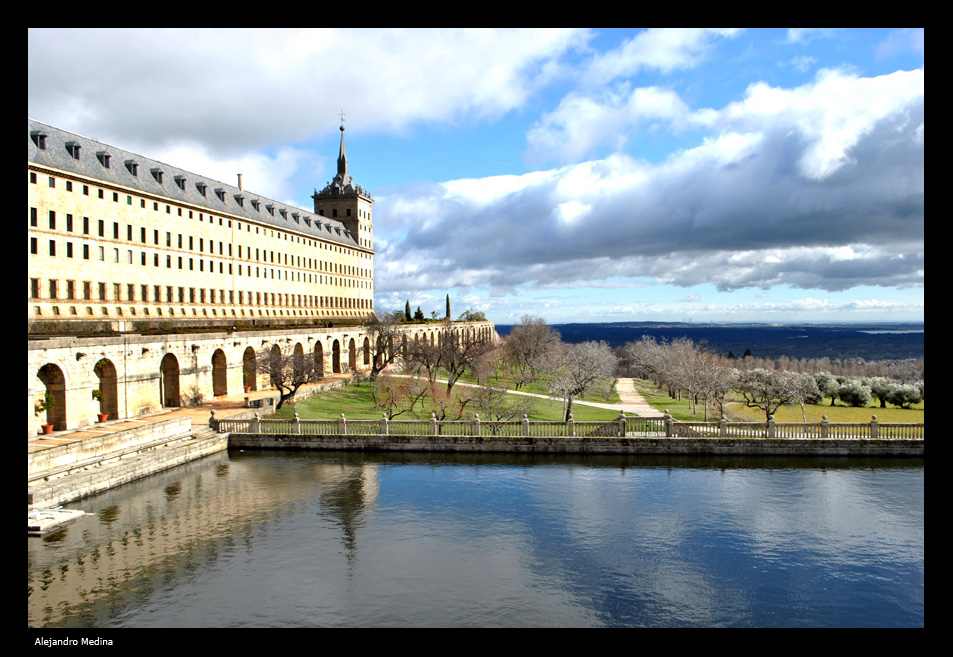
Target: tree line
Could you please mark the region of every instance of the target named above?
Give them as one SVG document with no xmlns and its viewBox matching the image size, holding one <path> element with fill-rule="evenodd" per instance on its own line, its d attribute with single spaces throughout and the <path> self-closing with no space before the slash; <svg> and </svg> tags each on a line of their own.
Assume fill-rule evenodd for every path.
<svg viewBox="0 0 953 657">
<path fill-rule="evenodd" d="M 782 405 L 799 404 L 806 422 L 805 406 L 829 398 L 853 406 L 865 406 L 875 397 L 883 408 L 887 403 L 906 408 L 923 400 L 923 360 L 849 364 L 854 373 L 846 374 L 823 369 L 826 360 L 729 358 L 687 338 L 661 340 L 646 335 L 613 351 L 605 341 L 564 343 L 559 332 L 538 317 L 524 316 L 504 340 L 496 342 L 480 338 L 477 333 L 456 330 L 448 316 L 434 338 L 409 341 L 400 326 L 405 314 L 397 312 L 378 317 L 372 314 L 367 323 L 371 349 L 369 370 L 360 376 L 370 383 L 375 406 L 390 418 L 427 409 L 439 419 L 461 419 L 465 413 L 479 412 L 483 419 L 516 419 L 531 410 L 532 398 L 507 394 L 504 386 L 497 384 L 501 377 L 512 380 L 518 390 L 531 384 L 563 402 L 563 417 L 568 420 L 576 400 L 594 389 L 608 394 L 615 376 L 632 376 L 653 381 L 675 399 L 687 398 L 694 413 L 700 404 L 706 421 L 711 408 L 723 416 L 725 403 L 731 393 L 739 395 L 747 406 L 762 409 L 767 420 Z M 272 350 L 258 356 L 281 393 L 279 407 L 305 382 L 319 378 L 311 358 Z M 453 394 L 457 383 L 468 373 L 476 382 Z M 387 367 L 398 363 L 401 375 L 386 374 Z"/>
</svg>

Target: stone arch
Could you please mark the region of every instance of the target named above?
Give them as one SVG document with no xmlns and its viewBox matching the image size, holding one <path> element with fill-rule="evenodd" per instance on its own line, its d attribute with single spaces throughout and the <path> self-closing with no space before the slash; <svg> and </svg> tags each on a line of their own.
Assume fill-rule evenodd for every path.
<svg viewBox="0 0 953 657">
<path fill-rule="evenodd" d="M 213 396 L 220 396 L 227 395 L 227 372 L 226 374 L 227 362 L 226 355 L 222 349 L 216 349 L 212 356 L 211 362 L 212 366 L 212 374 Z"/>
<path fill-rule="evenodd" d="M 315 345 L 314 353 L 315 367 L 315 372 L 318 377 L 324 377 L 324 359 L 323 346 L 321 342 L 317 341 Z"/>
<path fill-rule="evenodd" d="M 160 396 L 162 407 L 177 407 L 181 406 L 179 388 L 179 362 L 173 353 L 167 353 L 162 359 L 160 366 Z"/>
<path fill-rule="evenodd" d="M 98 389 L 103 393 L 103 399 L 100 403 L 100 412 L 108 414 L 108 419 L 118 419 L 118 379 L 116 367 L 110 359 L 104 358 L 98 361 L 94 367 L 94 373 L 98 380 Z"/>
<path fill-rule="evenodd" d="M 362 351 L 363 353 L 363 365 L 367 366 L 370 365 L 370 347 L 369 338 L 365 337 L 363 341 Z"/>
<path fill-rule="evenodd" d="M 41 367 L 36 376 L 42 385 L 36 387 L 38 395 L 35 401 L 41 401 L 47 393 L 51 394 L 54 402 L 52 407 L 38 416 L 42 424 L 53 424 L 53 430 L 59 431 L 67 429 L 66 400 L 66 380 L 63 372 L 58 365 L 47 363 Z"/>
<path fill-rule="evenodd" d="M 355 340 L 351 338 L 348 345 L 348 362 L 349 370 L 352 372 L 356 371 L 357 367 L 356 347 Z"/>
<path fill-rule="evenodd" d="M 332 373 L 341 373 L 341 349 L 339 341 L 335 339 L 332 345 Z"/>
<path fill-rule="evenodd" d="M 243 354 L 243 386 L 249 386 L 249 391 L 257 391 L 257 358 L 256 353 L 253 347 L 249 346 L 245 350 Z"/>
</svg>

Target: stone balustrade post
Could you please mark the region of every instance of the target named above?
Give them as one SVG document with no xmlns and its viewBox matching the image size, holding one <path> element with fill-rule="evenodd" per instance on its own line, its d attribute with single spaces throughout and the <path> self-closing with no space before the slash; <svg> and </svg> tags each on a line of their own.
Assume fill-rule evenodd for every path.
<svg viewBox="0 0 953 657">
<path fill-rule="evenodd" d="M 297 434 L 301 434 L 301 427 L 299 415 L 296 411 L 295 413 L 293 422 L 292 433 Z"/>
<path fill-rule="evenodd" d="M 879 430 L 877 416 L 873 414 L 871 422 L 871 436 L 870 434 L 871 439 L 878 439 L 879 435 Z"/>
<path fill-rule="evenodd" d="M 339 420 L 339 434 L 343 435 L 347 435 L 346 419 L 344 413 L 341 413 L 341 416 Z"/>
<path fill-rule="evenodd" d="M 434 411 L 432 412 L 430 422 L 430 435 L 434 435 L 434 436 L 438 435 L 437 430 L 437 422 Z"/>
<path fill-rule="evenodd" d="M 626 433 L 626 420 L 624 411 L 620 411 L 620 415 L 618 419 L 619 427 L 619 434 L 618 432 L 619 437 L 625 437 Z"/>
<path fill-rule="evenodd" d="M 727 419 L 725 415 L 722 415 L 719 422 L 720 436 L 722 438 L 727 438 Z"/>
<path fill-rule="evenodd" d="M 568 417 L 567 423 L 567 435 L 570 437 L 574 437 L 575 435 L 574 419 L 572 414 L 570 413 Z"/>
<path fill-rule="evenodd" d="M 775 420 L 773 415 L 770 415 L 768 420 L 767 427 L 767 438 L 775 438 Z"/>
<path fill-rule="evenodd" d="M 251 433 L 261 433 L 261 418 L 260 413 L 256 412 L 253 420 L 251 424 Z"/>
<path fill-rule="evenodd" d="M 211 408 L 210 413 L 209 426 L 216 431 L 220 430 L 219 429 L 219 423 L 217 419 L 216 421 L 215 414 L 215 410 Z"/>
<path fill-rule="evenodd" d="M 481 431 L 480 420 L 479 415 L 475 413 L 474 415 L 473 432 L 473 436 L 481 436 Z"/>
<path fill-rule="evenodd" d="M 389 431 L 389 420 L 386 413 L 384 413 L 381 422 L 381 435 L 388 435 Z"/>
<path fill-rule="evenodd" d="M 665 409 L 663 417 L 663 422 L 665 429 L 665 435 L 669 438 L 673 436 L 673 419 L 668 410 L 669 409 Z"/>
<path fill-rule="evenodd" d="M 522 420 L 522 432 L 523 436 L 529 436 L 530 434 L 529 427 L 529 423 L 528 416 L 524 413 Z"/>
<path fill-rule="evenodd" d="M 828 416 L 824 415 L 822 418 L 821 427 L 821 438 L 825 439 L 829 437 L 829 427 Z"/>
</svg>

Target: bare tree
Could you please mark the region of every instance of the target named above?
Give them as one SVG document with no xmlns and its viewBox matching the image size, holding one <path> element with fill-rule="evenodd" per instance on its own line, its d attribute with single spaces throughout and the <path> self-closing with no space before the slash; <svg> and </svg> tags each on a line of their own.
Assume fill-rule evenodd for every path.
<svg viewBox="0 0 953 657">
<path fill-rule="evenodd" d="M 316 380 L 317 376 L 314 359 L 299 351 L 283 351 L 278 345 L 274 345 L 271 349 L 263 350 L 257 354 L 257 362 L 263 366 L 265 372 L 269 374 L 272 385 L 279 390 L 280 395 L 276 410 L 280 409 L 287 400 L 293 398 L 298 389 L 306 383 Z"/>
<path fill-rule="evenodd" d="M 614 376 L 616 359 L 611 348 L 603 341 L 597 342 L 591 341 L 577 344 L 563 344 L 554 351 L 556 355 L 548 369 L 541 376 L 545 381 L 552 394 L 557 395 L 564 401 L 566 411 L 564 416 L 567 421 L 572 412 L 572 405 L 575 398 L 582 395 L 598 380 Z"/>
<path fill-rule="evenodd" d="M 380 373 L 390 364 L 394 361 L 397 355 L 397 347 L 400 343 L 400 339 L 402 335 L 399 320 L 391 313 L 380 318 L 372 312 L 366 319 L 367 331 L 370 339 L 371 359 L 371 367 L 367 377 L 372 381 L 376 380 Z"/>
<path fill-rule="evenodd" d="M 771 371 L 761 368 L 757 368 L 741 373 L 738 385 L 738 389 L 745 400 L 746 406 L 759 408 L 765 411 L 765 418 L 767 422 L 781 405 L 792 403 L 796 398 L 800 376 L 796 373 L 780 371 Z"/>
<path fill-rule="evenodd" d="M 439 338 L 439 344 L 431 344 L 425 340 L 408 343 L 405 355 L 405 361 L 411 369 L 426 370 L 429 381 L 433 386 L 441 370 L 447 377 L 446 393 L 450 393 L 454 385 L 477 360 L 482 358 L 493 349 L 493 344 L 482 339 L 476 333 L 465 328 L 461 330 L 449 320 L 445 320 Z"/>
<path fill-rule="evenodd" d="M 544 369 L 553 351 L 561 342 L 559 333 L 547 325 L 544 319 L 528 315 L 524 315 L 521 320 L 521 324 L 513 328 L 506 340 L 503 352 L 503 356 L 516 372 L 514 377 L 517 389 L 526 382 L 535 380 L 539 372 Z"/>
</svg>

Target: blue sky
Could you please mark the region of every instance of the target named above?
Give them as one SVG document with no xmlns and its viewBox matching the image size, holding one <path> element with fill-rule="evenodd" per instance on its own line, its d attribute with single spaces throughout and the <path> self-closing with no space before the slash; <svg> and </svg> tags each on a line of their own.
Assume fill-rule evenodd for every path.
<svg viewBox="0 0 953 657">
<path fill-rule="evenodd" d="M 449 292 L 455 315 L 470 306 L 499 323 L 515 323 L 526 313 L 551 321 L 679 321 L 778 322 L 923 321 L 924 311 L 923 29 L 788 29 L 769 30 L 712 29 L 414 30 L 29 30 L 28 116 L 232 184 L 241 172 L 246 189 L 304 208 L 334 174 L 342 110 L 351 175 L 374 195 L 376 308 L 386 310 L 411 306 L 442 313 Z"/>
</svg>

